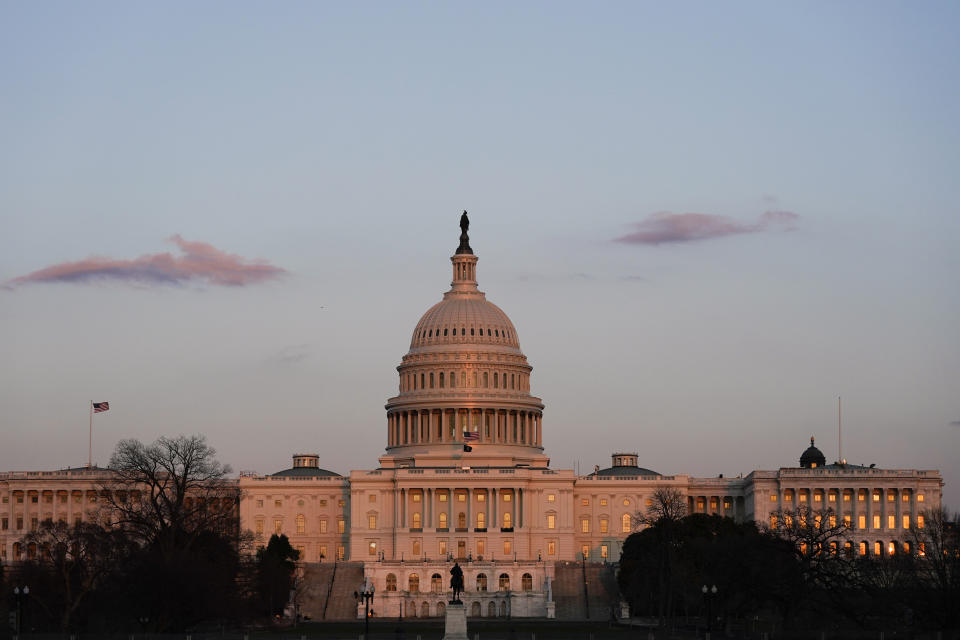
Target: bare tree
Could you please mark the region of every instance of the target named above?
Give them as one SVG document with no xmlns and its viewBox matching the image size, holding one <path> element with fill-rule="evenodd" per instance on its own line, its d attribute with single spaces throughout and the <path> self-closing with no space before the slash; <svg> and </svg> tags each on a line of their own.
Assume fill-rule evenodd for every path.
<svg viewBox="0 0 960 640">
<path fill-rule="evenodd" d="M 955 605 L 960 599 L 960 517 L 941 507 L 935 509 L 923 511 L 913 523 L 910 530 L 914 551 L 917 555 L 916 572 L 922 587 L 931 592 L 932 611 L 942 618 L 940 622 L 948 628 L 955 628 L 960 621 L 960 613 Z"/>
<path fill-rule="evenodd" d="M 686 496 L 678 489 L 666 486 L 656 487 L 651 495 L 651 504 L 646 509 L 635 514 L 634 519 L 637 528 L 644 525 L 649 526 L 664 520 L 676 523 L 687 515 Z"/>
<path fill-rule="evenodd" d="M 136 440 L 123 440 L 118 443 L 110 461 L 113 479 L 101 489 L 113 523 L 142 544 L 156 545 L 163 551 L 187 548 L 201 532 L 213 532 L 235 540 L 238 529 L 238 505 L 240 494 L 238 484 L 226 477 L 232 469 L 216 460 L 216 452 L 201 435 L 181 436 L 173 438 L 162 437 L 152 444 L 146 445 Z"/>
</svg>

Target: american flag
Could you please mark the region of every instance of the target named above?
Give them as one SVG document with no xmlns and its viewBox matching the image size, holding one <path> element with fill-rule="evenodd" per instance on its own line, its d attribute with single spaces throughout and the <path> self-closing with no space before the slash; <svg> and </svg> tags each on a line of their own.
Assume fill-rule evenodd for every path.
<svg viewBox="0 0 960 640">
<path fill-rule="evenodd" d="M 474 442 L 479 440 L 480 436 L 479 431 L 467 431 L 463 433 L 463 440 L 466 442 Z"/>
<path fill-rule="evenodd" d="M 94 402 L 93 407 L 94 413 L 98 413 L 110 410 L 109 409 L 109 402 Z"/>
</svg>

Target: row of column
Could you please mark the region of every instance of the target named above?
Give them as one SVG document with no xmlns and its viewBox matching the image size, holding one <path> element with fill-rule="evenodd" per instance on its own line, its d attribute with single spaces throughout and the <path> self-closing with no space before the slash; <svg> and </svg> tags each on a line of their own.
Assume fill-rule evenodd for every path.
<svg viewBox="0 0 960 640">
<path fill-rule="evenodd" d="M 523 528 L 523 507 L 524 491 L 520 488 L 494 488 L 439 489 L 431 488 L 401 488 L 394 493 L 394 520 L 399 528 L 436 529 L 440 528 L 472 530 L 476 528 Z M 484 496 L 484 506 L 474 511 L 476 496 Z M 446 513 L 446 527 L 441 526 L 441 513 Z M 442 493 L 447 496 L 445 508 L 439 497 Z M 477 513 L 484 513 L 482 524 L 477 518 Z M 465 496 L 464 503 L 459 501 L 460 494 Z M 510 496 L 509 503 L 503 500 L 504 496 Z M 462 522 L 459 518 L 461 512 L 465 516 Z M 415 501 L 415 494 L 420 496 L 419 502 Z M 454 503 L 462 506 L 455 509 Z"/>
<path fill-rule="evenodd" d="M 864 530 L 897 530 L 904 531 L 917 522 L 918 503 L 916 490 L 906 489 L 863 487 L 853 488 L 801 489 L 789 488 L 780 488 L 777 501 L 784 510 L 793 510 L 800 506 L 806 506 L 815 511 L 831 509 L 840 517 L 850 516 L 851 524 L 854 528 Z M 784 498 L 792 491 L 792 501 L 788 502 Z M 814 498 L 818 491 L 822 497 L 818 503 Z M 805 502 L 800 501 L 801 492 L 807 496 Z M 890 526 L 889 516 L 893 516 L 893 527 Z M 874 523 L 874 516 L 879 516 L 879 523 Z M 835 494 L 835 500 L 831 502 L 829 496 Z M 902 502 L 905 495 L 909 497 L 907 502 Z M 874 502 L 874 495 L 878 495 L 880 499 Z M 864 516 L 863 524 L 859 520 L 860 516 Z M 909 518 L 904 521 L 904 515 Z M 865 497 L 861 502 L 860 496 Z"/>
<path fill-rule="evenodd" d="M 476 441 L 481 443 L 518 444 L 542 447 L 542 415 L 535 411 L 479 409 L 401 410 L 388 413 L 388 447 L 422 443 L 457 443 L 464 442 L 463 432 L 476 432 L 480 438 Z"/>
</svg>

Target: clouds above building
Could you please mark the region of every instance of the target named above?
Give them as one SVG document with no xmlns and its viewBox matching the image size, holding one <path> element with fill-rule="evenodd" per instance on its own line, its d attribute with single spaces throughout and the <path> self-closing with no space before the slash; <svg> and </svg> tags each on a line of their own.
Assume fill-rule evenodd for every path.
<svg viewBox="0 0 960 640">
<path fill-rule="evenodd" d="M 744 222 L 720 215 L 697 213 L 679 213 L 663 212 L 652 214 L 640 222 L 632 224 L 634 231 L 614 239 L 615 241 L 630 244 L 653 245 L 695 242 L 728 236 L 771 231 L 792 231 L 801 216 L 789 211 L 768 211 L 752 222 Z"/>
<path fill-rule="evenodd" d="M 192 282 L 220 286 L 241 286 L 258 283 L 283 276 L 287 271 L 262 260 L 253 260 L 223 251 L 208 243 L 184 240 L 178 233 L 166 239 L 177 246 L 182 255 L 175 255 L 168 252 L 143 255 L 132 259 L 120 259 L 96 256 L 77 261 L 58 263 L 8 281 L 4 286 L 8 289 L 23 285 L 39 283 L 88 283 L 94 281 L 114 280 L 142 285 L 180 285 Z"/>
</svg>

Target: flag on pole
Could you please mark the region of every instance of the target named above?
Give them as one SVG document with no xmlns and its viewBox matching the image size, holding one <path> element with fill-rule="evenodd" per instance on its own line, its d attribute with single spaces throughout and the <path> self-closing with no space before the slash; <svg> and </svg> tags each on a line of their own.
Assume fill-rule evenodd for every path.
<svg viewBox="0 0 960 640">
<path fill-rule="evenodd" d="M 463 440 L 466 442 L 471 442 L 478 441 L 480 437 L 479 431 L 468 431 L 463 433 Z"/>
<path fill-rule="evenodd" d="M 109 410 L 109 402 L 93 402 L 93 412 L 96 413 L 104 412 Z"/>
</svg>

